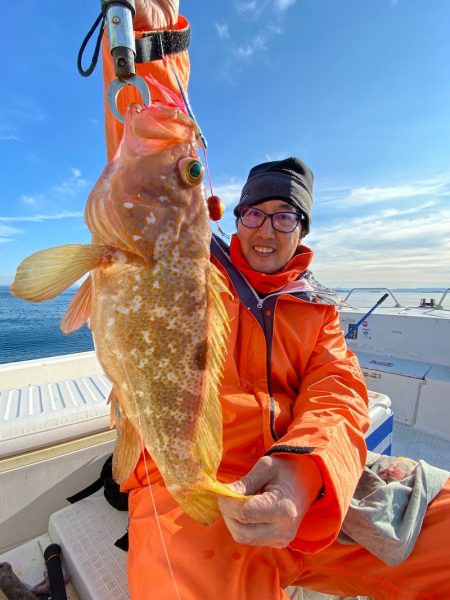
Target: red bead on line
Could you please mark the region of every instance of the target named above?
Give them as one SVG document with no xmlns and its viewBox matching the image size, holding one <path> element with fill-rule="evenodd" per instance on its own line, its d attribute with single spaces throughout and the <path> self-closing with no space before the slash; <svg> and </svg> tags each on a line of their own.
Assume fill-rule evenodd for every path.
<svg viewBox="0 0 450 600">
<path fill-rule="evenodd" d="M 217 196 L 212 195 L 207 199 L 208 207 L 211 220 L 215 221 L 219 221 L 222 217 L 224 213 L 224 206 L 222 200 Z"/>
</svg>

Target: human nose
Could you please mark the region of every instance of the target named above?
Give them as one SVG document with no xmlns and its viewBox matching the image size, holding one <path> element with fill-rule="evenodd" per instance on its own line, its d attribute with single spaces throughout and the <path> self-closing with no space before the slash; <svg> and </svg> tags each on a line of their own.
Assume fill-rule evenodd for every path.
<svg viewBox="0 0 450 600">
<path fill-rule="evenodd" d="M 270 216 L 267 216 L 262 225 L 260 226 L 259 230 L 260 236 L 266 238 L 270 238 L 274 237 L 275 231 Z"/>
</svg>

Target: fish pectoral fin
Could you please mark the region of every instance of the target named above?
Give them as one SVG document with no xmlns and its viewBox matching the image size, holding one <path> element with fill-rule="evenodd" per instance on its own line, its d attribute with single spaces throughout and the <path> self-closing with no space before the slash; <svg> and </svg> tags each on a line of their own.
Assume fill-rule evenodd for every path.
<svg viewBox="0 0 450 600">
<path fill-rule="evenodd" d="M 42 250 L 26 258 L 19 266 L 13 283 L 10 290 L 13 295 L 29 301 L 39 302 L 49 300 L 55 297 L 77 281 L 88 272 L 99 266 L 106 256 L 110 255 L 112 250 L 109 246 L 90 244 L 70 244 Z"/>
<path fill-rule="evenodd" d="M 140 456 L 142 446 L 140 436 L 122 410 L 120 410 L 119 416 L 115 415 L 115 419 L 117 432 L 117 441 L 113 456 L 113 462 L 112 466 L 114 479 L 119 484 L 124 482 L 131 474 L 135 468 Z M 112 407 L 117 403 L 113 402 Z"/>
<path fill-rule="evenodd" d="M 67 335 L 80 328 L 90 317 L 92 290 L 92 283 L 91 278 L 89 275 L 74 296 L 60 324 L 62 332 Z"/>
</svg>

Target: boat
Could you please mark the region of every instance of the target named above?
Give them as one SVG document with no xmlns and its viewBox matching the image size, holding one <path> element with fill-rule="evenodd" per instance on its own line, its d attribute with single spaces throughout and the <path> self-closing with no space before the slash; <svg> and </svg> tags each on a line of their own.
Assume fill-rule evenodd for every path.
<svg viewBox="0 0 450 600">
<path fill-rule="evenodd" d="M 423 459 L 444 469 L 450 468 L 450 288 L 445 289 L 439 299 L 422 299 L 418 306 L 402 306 L 389 288 L 377 288 L 376 293 L 387 293 L 392 299 L 394 306 L 386 308 L 380 306 L 368 318 L 363 320 L 357 331 L 347 337 L 347 345 L 357 355 L 369 389 L 386 394 L 391 399 L 394 418 L 394 455 Z M 346 332 L 363 318 L 368 309 L 347 306 L 340 310 L 341 327 Z M 373 288 L 352 288 L 343 300 L 348 304 L 361 293 L 374 292 Z"/>
<path fill-rule="evenodd" d="M 52 542 L 61 546 L 64 568 L 70 579 L 66 589 L 70 600 L 124 600 L 128 598 L 126 578 L 126 553 L 113 544 L 127 531 L 127 513 L 118 511 L 107 503 L 101 489 L 72 505 L 66 500 L 98 479 L 103 465 L 113 450 L 116 432 L 110 429 L 107 401 L 111 385 L 92 351 L 64 356 L 38 359 L 0 365 L 0 486 L 2 497 L 0 508 L 0 562 L 9 562 L 20 580 L 31 586 L 42 580 L 45 569 L 44 551 Z M 368 447 L 375 451 L 424 460 L 445 469 L 450 469 L 450 289 L 446 289 L 440 299 L 424 300 L 416 307 L 402 306 L 390 289 L 369 290 L 391 295 L 394 306 L 389 308 L 379 307 L 367 317 L 367 308 L 354 306 L 358 293 L 369 288 L 355 288 L 348 292 L 340 312 L 341 325 L 344 332 L 357 328 L 347 336 L 349 347 L 357 354 L 370 391 L 370 412 L 372 424 L 367 437 Z M 288 590 L 292 598 L 320 599 L 325 596 L 298 590 Z"/>
</svg>

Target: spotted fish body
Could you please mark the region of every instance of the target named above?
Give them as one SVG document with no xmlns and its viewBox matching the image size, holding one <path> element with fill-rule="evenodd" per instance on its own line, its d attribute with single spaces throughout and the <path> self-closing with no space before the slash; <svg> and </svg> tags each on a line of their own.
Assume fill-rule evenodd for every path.
<svg viewBox="0 0 450 600">
<path fill-rule="evenodd" d="M 210 524 L 218 514 L 216 494 L 237 495 L 215 479 L 222 453 L 221 409 L 217 391 L 224 354 L 227 320 L 220 293 L 227 290 L 209 257 L 211 231 L 203 186 L 200 181 L 191 181 L 185 174 L 198 161 L 194 122 L 177 108 L 152 106 L 144 110 L 132 105 L 126 114 L 124 136 L 116 157 L 109 163 L 89 196 L 84 219 L 93 235 L 92 244 L 86 247 L 74 245 L 43 251 L 26 259 L 19 269 L 12 290 L 16 295 L 39 301 L 54 296 L 61 291 L 62 279 L 79 278 L 80 272 L 90 270 L 90 275 L 74 299 L 62 324 L 66 332 L 74 330 L 89 316 L 97 357 L 112 382 L 111 408 L 118 435 L 113 464 L 114 476 L 120 484 L 132 473 L 144 445 L 161 473 L 168 489 L 187 513 L 200 522 Z M 71 256 L 65 261 L 65 248 Z"/>
</svg>

